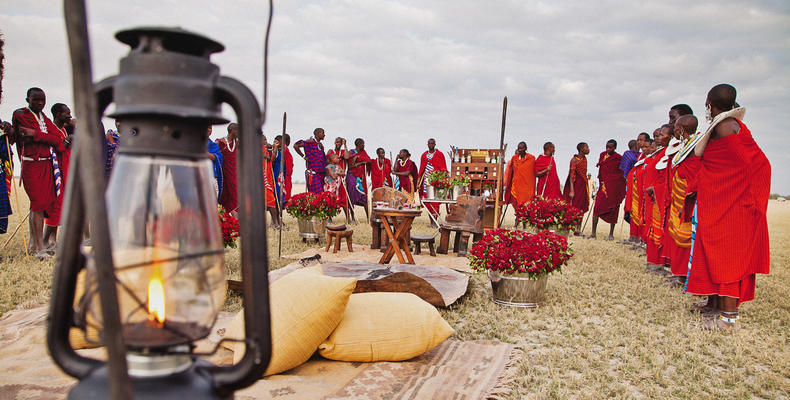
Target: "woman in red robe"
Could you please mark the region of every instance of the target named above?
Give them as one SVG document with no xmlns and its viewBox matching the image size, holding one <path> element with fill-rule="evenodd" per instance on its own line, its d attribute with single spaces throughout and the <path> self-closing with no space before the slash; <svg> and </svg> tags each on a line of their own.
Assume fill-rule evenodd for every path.
<svg viewBox="0 0 790 400">
<path fill-rule="evenodd" d="M 738 327 L 738 307 L 742 302 L 754 300 L 756 273 L 768 274 L 770 267 L 769 242 L 766 213 L 770 193 L 771 169 L 770 163 L 742 121 L 743 108 L 735 109 L 735 87 L 721 83 L 709 91 L 705 106 L 710 108 L 712 117 L 719 116 L 708 130 L 710 134 L 708 142 L 703 141 L 696 146 L 696 154 L 701 156 L 702 167 L 697 174 L 697 209 L 698 223 L 693 247 L 692 266 L 686 291 L 693 294 L 718 296 L 721 313 L 718 319 L 712 321 L 705 327 L 717 329 L 730 329 Z"/>
<path fill-rule="evenodd" d="M 535 162 L 535 173 L 538 178 L 536 187 L 537 195 L 547 199 L 562 199 L 562 193 L 560 189 L 560 184 L 555 161 L 553 156 L 555 152 L 555 147 L 550 141 L 543 145 L 544 153 L 537 158 Z"/>
<path fill-rule="evenodd" d="M 589 209 L 589 198 L 587 176 L 587 164 L 586 155 L 589 154 L 589 148 L 586 143 L 582 142 L 577 145 L 578 154 L 574 155 L 570 162 L 569 173 L 564 186 L 563 196 L 565 200 L 573 206 L 581 210 L 585 214 Z M 581 222 L 577 227 L 574 235 L 581 236 Z"/>
<path fill-rule="evenodd" d="M 237 137 L 238 131 L 238 124 L 232 123 L 227 126 L 228 134 L 226 138 L 216 140 L 222 153 L 222 157 L 223 187 L 220 195 L 219 202 L 226 211 L 236 215 L 238 208 L 238 197 L 237 174 L 236 160 L 238 143 Z"/>
<path fill-rule="evenodd" d="M 599 218 L 611 224 L 609 234 L 606 240 L 613 240 L 613 236 L 614 228 L 617 222 L 620 204 L 625 196 L 625 178 L 620 167 L 622 156 L 615 152 L 616 146 L 616 141 L 612 139 L 606 143 L 606 150 L 600 154 L 597 166 L 599 170 L 598 177 L 600 183 L 598 193 L 596 194 L 595 203 L 593 211 L 593 221 L 591 238 L 596 238 L 597 224 Z"/>
<path fill-rule="evenodd" d="M 390 160 L 385 157 L 385 152 L 383 148 L 378 148 L 376 151 L 377 157 L 375 161 L 371 163 L 371 182 L 372 190 L 383 186 L 392 187 L 392 165 Z"/>
<path fill-rule="evenodd" d="M 414 193 L 418 177 L 417 168 L 414 162 L 410 160 L 410 154 L 407 149 L 402 149 L 399 153 L 395 168 L 393 172 L 399 179 L 400 190 L 412 194 Z"/>
</svg>

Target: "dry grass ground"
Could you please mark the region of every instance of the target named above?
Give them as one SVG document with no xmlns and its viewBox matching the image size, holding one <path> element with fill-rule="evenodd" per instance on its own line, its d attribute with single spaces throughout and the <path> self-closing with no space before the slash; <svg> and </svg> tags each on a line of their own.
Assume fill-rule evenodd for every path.
<svg viewBox="0 0 790 400">
<path fill-rule="evenodd" d="M 771 241 L 771 275 L 758 277 L 757 299 L 741 308 L 743 328 L 737 333 L 705 332 L 696 327 L 700 319 L 686 311 L 693 300 L 678 290 L 666 288 L 664 279 L 644 272 L 644 257 L 611 241 L 572 239 L 576 255 L 562 273 L 551 276 L 546 304 L 536 311 L 497 306 L 490 301 L 490 287 L 485 276 L 473 275 L 467 294 L 442 314 L 456 330 L 455 339 L 495 339 L 519 345 L 524 352 L 516 362 L 517 374 L 511 385 L 513 399 L 589 398 L 733 398 L 790 398 L 790 297 L 790 270 L 790 204 L 771 201 L 768 212 Z M 42 304 L 48 300 L 53 260 L 41 262 L 25 258 L 20 234 L 0 252 L 0 313 L 16 308 Z M 314 245 L 302 243 L 297 234 L 295 220 L 285 217 L 291 230 L 283 232 L 282 254 L 301 252 Z M 271 268 L 279 268 L 292 261 L 277 258 L 277 231 L 270 230 L 269 244 Z M 354 240 L 358 243 L 370 243 L 370 231 L 363 216 L 355 231 Z M 228 252 L 226 259 L 230 277 L 239 278 L 239 254 L 235 250 Z M 430 233 L 426 216 L 415 222 L 415 231 Z M 230 298 L 226 309 L 238 309 L 238 298 Z M 16 226 L 18 219 L 14 214 L 9 225 Z M 604 236 L 605 225 L 600 225 L 599 238 Z M 628 232 L 617 227 L 615 236 Z M 512 224 L 512 213 L 505 224 Z M 22 210 L 28 204 L 22 199 Z"/>
</svg>

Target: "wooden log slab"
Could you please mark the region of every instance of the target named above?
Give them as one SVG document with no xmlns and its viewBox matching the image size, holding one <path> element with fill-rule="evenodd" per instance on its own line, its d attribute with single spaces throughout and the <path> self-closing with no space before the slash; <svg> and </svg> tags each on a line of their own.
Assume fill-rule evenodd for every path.
<svg viewBox="0 0 790 400">
<path fill-rule="evenodd" d="M 328 276 L 343 277 L 352 277 L 357 279 L 355 293 L 372 292 L 404 292 L 414 294 L 436 307 L 446 307 L 450 305 L 467 292 L 469 277 L 452 269 L 436 266 L 429 266 L 398 264 L 383 265 L 375 263 L 360 261 L 352 261 L 341 263 L 325 263 L 321 265 L 324 274 Z"/>
</svg>

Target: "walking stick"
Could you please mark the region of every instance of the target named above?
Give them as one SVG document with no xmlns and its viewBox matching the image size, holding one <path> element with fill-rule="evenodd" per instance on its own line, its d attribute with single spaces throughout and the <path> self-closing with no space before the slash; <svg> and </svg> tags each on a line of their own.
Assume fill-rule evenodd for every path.
<svg viewBox="0 0 790 400">
<path fill-rule="evenodd" d="M 30 214 L 30 212 L 28 212 L 26 216 L 21 220 L 19 224 L 11 235 L 3 245 L 1 249 L 5 249 L 12 239 L 13 239 L 24 223 L 28 218 Z"/>
<path fill-rule="evenodd" d="M 497 229 L 501 226 L 500 217 L 500 202 L 502 182 L 503 161 L 504 155 L 504 141 L 506 121 L 507 103 L 507 98 L 505 95 L 503 102 L 503 106 L 501 124 L 500 147 L 500 156 L 498 162 L 499 169 L 497 175 L 497 194 L 495 200 L 494 228 Z"/>
<path fill-rule="evenodd" d="M 367 183 L 363 184 L 363 188 L 365 196 L 365 203 L 366 219 L 366 223 L 370 223 L 368 212 L 368 207 L 369 199 L 368 192 L 369 194 L 368 187 Z M 363 175 L 363 180 L 367 181 L 368 180 L 364 178 L 368 176 L 367 167 L 367 165 L 363 163 L 363 171 L 364 171 Z"/>
<path fill-rule="evenodd" d="M 11 185 L 13 188 L 13 192 L 15 200 L 17 210 L 20 210 L 19 200 L 16 186 L 14 183 L 13 165 L 11 153 L 9 140 L 7 135 L 5 135 L 6 147 L 10 166 L 11 166 L 9 173 L 11 178 Z M 24 230 L 22 228 L 22 234 L 25 253 L 27 260 L 29 257 L 28 244 Z M 19 225 L 16 230 L 19 230 L 27 217 L 24 219 L 20 219 Z"/>
<path fill-rule="evenodd" d="M 548 175 L 550 171 L 547 171 L 547 172 L 545 176 L 543 188 L 541 191 L 540 197 L 543 198 L 548 181 Z M 554 164 L 553 160 L 554 162 L 553 156 L 551 156 L 550 167 Z"/>
<path fill-rule="evenodd" d="M 348 210 L 351 217 L 354 222 L 356 222 L 355 214 L 354 211 L 353 206 L 350 200 L 350 197 L 348 193 L 348 191 L 347 170 L 345 176 L 344 174 L 343 180 L 343 184 L 344 192 L 346 196 Z"/>
</svg>

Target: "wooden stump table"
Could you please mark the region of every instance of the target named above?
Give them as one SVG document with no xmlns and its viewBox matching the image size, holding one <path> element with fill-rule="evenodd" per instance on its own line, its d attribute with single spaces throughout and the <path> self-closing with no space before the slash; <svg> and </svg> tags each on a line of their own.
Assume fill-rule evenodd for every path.
<svg viewBox="0 0 790 400">
<path fill-rule="evenodd" d="M 409 249 L 408 235 L 414 219 L 422 214 L 422 210 L 404 209 L 376 208 L 375 211 L 380 216 L 382 224 L 390 240 L 388 248 L 382 256 L 379 262 L 381 264 L 389 263 L 395 254 L 401 264 L 415 264 L 413 257 Z"/>
</svg>

